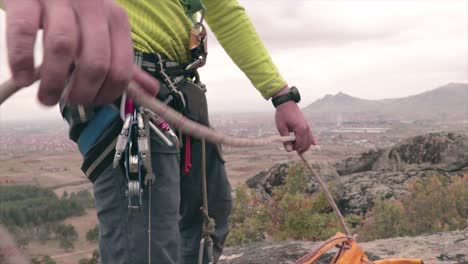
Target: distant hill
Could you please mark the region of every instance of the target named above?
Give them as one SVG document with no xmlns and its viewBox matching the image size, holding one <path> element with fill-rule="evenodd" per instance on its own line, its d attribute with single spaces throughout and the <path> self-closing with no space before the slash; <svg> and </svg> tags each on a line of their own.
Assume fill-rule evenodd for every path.
<svg viewBox="0 0 468 264">
<path fill-rule="evenodd" d="M 468 120 L 468 84 L 460 83 L 451 83 L 430 91 L 408 97 L 392 99 L 372 100 L 367 100 L 354 97 L 341 92 L 335 95 L 327 95 L 304 108 L 304 111 L 308 117 L 325 121 L 330 121 L 335 122 L 338 118 L 344 121 L 377 120 L 445 120 L 449 121 L 464 120 Z"/>
</svg>

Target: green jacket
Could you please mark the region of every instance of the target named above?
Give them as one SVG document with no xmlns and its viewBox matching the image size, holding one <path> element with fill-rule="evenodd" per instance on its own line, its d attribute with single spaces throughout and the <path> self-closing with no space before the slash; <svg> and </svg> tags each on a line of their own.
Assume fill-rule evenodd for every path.
<svg viewBox="0 0 468 264">
<path fill-rule="evenodd" d="M 209 26 L 225 50 L 238 67 L 243 71 L 265 99 L 269 99 L 272 95 L 286 85 L 273 62 L 245 11 L 236 0 L 202 0 L 207 11 L 206 20 Z M 143 52 L 160 52 L 170 59 L 182 63 L 189 62 L 189 55 L 188 46 L 190 33 L 193 23 L 186 14 L 184 6 L 177 0 L 117 0 L 128 12 L 132 29 L 132 36 L 135 48 Z"/>
</svg>

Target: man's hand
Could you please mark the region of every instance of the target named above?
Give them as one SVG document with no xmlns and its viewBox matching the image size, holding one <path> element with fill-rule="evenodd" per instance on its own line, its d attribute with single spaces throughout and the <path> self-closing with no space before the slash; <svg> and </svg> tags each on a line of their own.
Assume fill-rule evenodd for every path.
<svg viewBox="0 0 468 264">
<path fill-rule="evenodd" d="M 77 104 L 101 104 L 110 103 L 121 94 L 128 84 L 132 77 L 133 52 L 128 19 L 126 12 L 111 0 L 4 0 L 7 14 L 7 35 L 8 57 L 11 70 L 17 86 L 22 87 L 28 86 L 33 83 L 34 63 L 34 44 L 38 30 L 42 28 L 44 32 L 44 58 L 40 74 L 41 81 L 38 94 L 39 101 L 46 105 L 55 105 L 63 94 L 67 102 Z M 73 63 L 75 68 L 67 89 L 63 89 Z"/>
<path fill-rule="evenodd" d="M 276 122 L 276 126 L 281 136 L 288 136 L 290 132 L 294 132 L 296 139 L 294 142 L 288 142 L 284 143 L 285 149 L 289 152 L 295 150 L 301 154 L 309 149 L 312 144 L 315 145 L 316 143 L 309 126 L 297 104 L 293 101 L 289 101 L 277 106 L 276 111 L 275 118 Z M 289 92 L 289 87 L 285 87 L 273 96 L 274 97 Z"/>
</svg>

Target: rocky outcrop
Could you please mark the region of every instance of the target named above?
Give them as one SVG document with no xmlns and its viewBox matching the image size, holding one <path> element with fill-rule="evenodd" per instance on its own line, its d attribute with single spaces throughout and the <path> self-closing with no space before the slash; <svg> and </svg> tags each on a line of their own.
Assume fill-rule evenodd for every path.
<svg viewBox="0 0 468 264">
<path fill-rule="evenodd" d="M 462 169 L 468 165 L 468 139 L 465 135 L 452 133 L 433 133 L 425 135 L 414 137 L 386 150 L 372 166 L 373 171 L 391 170 L 394 171 L 417 170 L 435 170 L 447 172 L 454 172 Z"/>
<path fill-rule="evenodd" d="M 247 186 L 253 189 L 259 189 L 263 193 L 271 195 L 273 188 L 284 184 L 289 171 L 289 167 L 293 164 L 290 161 L 285 163 L 279 163 L 270 168 L 259 173 L 246 181 Z M 313 168 L 328 182 L 332 182 L 338 184 L 340 183 L 340 176 L 334 167 L 325 163 L 319 164 L 312 164 Z M 306 193 L 313 193 L 319 191 L 319 187 L 318 183 L 314 180 L 312 175 L 307 175 L 307 185 L 305 189 Z M 336 188 L 338 191 L 342 188 Z"/>
<path fill-rule="evenodd" d="M 381 149 L 377 150 L 371 150 L 362 154 L 358 157 L 350 157 L 342 161 L 335 164 L 334 165 L 339 175 L 346 175 L 355 173 L 368 171 L 372 170 L 373 164 L 381 157 L 385 150 Z"/>
<path fill-rule="evenodd" d="M 254 189 L 257 188 L 261 189 L 271 196 L 271 192 L 274 187 L 282 185 L 285 183 L 285 179 L 288 173 L 289 168 L 291 164 L 289 161 L 285 163 L 278 163 L 269 169 L 261 172 L 246 181 L 247 186 Z"/>
<path fill-rule="evenodd" d="M 468 264 L 468 233 L 461 231 L 453 231 L 429 235 L 425 235 L 414 237 L 404 237 L 378 240 L 370 242 L 359 243 L 371 260 L 394 258 L 421 258 L 425 263 L 438 264 Z M 264 242 L 251 244 L 236 247 L 226 248 L 219 263 L 222 264 L 262 264 L 266 263 L 283 264 L 290 264 L 322 243 L 318 242 L 288 241 L 280 241 L 278 242 Z M 333 253 L 332 252 L 325 254 L 317 264 L 329 263 Z"/>
<path fill-rule="evenodd" d="M 364 153 L 358 158 L 353 157 L 337 163 L 334 165 L 340 175 L 347 175 L 360 172 L 371 171 L 395 171 L 418 170 L 437 170 L 447 172 L 451 172 L 460 170 L 468 165 L 468 136 L 454 133 L 431 133 L 411 138 L 410 138 L 392 147 L 386 149 L 374 150 Z"/>
<path fill-rule="evenodd" d="M 432 133 L 408 139 L 390 148 L 370 151 L 363 154 L 359 157 L 353 157 L 337 163 L 332 166 L 325 164 L 315 164 L 314 166 L 330 184 L 334 190 L 340 209 L 345 213 L 351 213 L 362 214 L 368 211 L 373 205 L 373 201 L 378 197 L 389 199 L 400 198 L 405 192 L 405 186 L 413 179 L 419 179 L 435 175 L 443 175 L 449 180 L 455 177 L 460 176 L 468 172 L 468 139 L 466 135 L 451 133 Z M 284 183 L 290 163 L 280 163 L 267 170 L 262 172 L 247 181 L 248 187 L 260 189 L 264 193 L 271 194 L 272 188 Z M 319 190 L 315 180 L 310 178 L 306 191 L 310 194 Z"/>
</svg>

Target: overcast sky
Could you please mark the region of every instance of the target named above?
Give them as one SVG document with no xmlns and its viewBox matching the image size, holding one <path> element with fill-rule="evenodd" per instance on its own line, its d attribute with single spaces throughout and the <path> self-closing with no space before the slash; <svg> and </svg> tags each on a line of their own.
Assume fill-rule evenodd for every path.
<svg viewBox="0 0 468 264">
<path fill-rule="evenodd" d="M 354 96 L 367 99 L 375 99 L 401 97 L 423 92 L 451 82 L 468 82 L 468 0 L 410 1 L 383 0 L 367 1 L 331 0 L 325 1 L 303 0 L 239 0 L 245 7 L 285 79 L 292 85 L 298 86 L 302 94 L 302 107 L 327 94 L 334 94 L 341 91 Z M 212 112 L 266 111 L 272 108 L 271 103 L 264 100 L 232 62 L 211 35 L 209 46 L 208 64 L 202 71 L 202 79 L 208 86 L 209 107 Z M 31 115 L 37 118 L 60 119 L 57 108 L 42 108 L 36 101 L 36 87 L 24 90 L 2 106 L 0 112 L 0 120 L 18 120 L 27 119 Z M 10 76 L 5 55 L 5 14 L 0 11 L 0 82 Z"/>
</svg>

